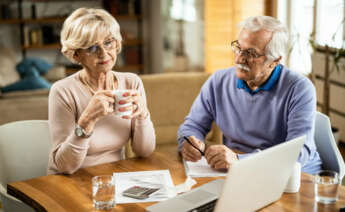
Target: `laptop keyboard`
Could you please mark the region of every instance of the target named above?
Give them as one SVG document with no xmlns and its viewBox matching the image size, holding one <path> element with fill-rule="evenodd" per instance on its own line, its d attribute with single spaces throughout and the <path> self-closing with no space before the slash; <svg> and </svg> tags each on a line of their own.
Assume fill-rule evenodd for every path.
<svg viewBox="0 0 345 212">
<path fill-rule="evenodd" d="M 188 212 L 213 212 L 217 201 L 217 200 L 218 199 L 214 200 L 201 206 L 200 206 L 197 208 L 191 210 Z"/>
</svg>

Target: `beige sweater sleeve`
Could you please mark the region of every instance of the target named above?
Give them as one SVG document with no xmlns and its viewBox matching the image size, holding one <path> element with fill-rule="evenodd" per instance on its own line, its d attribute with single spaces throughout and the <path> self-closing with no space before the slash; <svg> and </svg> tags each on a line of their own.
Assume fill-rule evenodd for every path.
<svg viewBox="0 0 345 212">
<path fill-rule="evenodd" d="M 156 140 L 154 128 L 153 124 L 150 118 L 150 116 L 146 117 L 148 118 L 142 120 L 138 119 L 132 119 L 132 148 L 136 155 L 145 157 L 150 155 L 154 150 L 155 148 Z M 136 90 L 138 90 L 138 92 L 143 98 L 145 102 L 145 104 L 147 107 L 146 96 L 143 84 L 140 78 L 138 77 L 137 76 L 136 83 Z"/>
<path fill-rule="evenodd" d="M 60 172 L 69 174 L 74 172 L 81 167 L 88 150 L 89 145 L 88 141 L 91 137 L 87 139 L 80 138 L 75 136 L 74 132 L 76 121 L 76 109 L 75 105 L 70 105 L 73 101 L 73 97 L 69 90 L 61 86 L 54 84 L 50 90 L 49 99 L 49 123 L 50 131 L 53 147 L 50 158 L 50 164 L 53 164 L 53 168 Z"/>
</svg>

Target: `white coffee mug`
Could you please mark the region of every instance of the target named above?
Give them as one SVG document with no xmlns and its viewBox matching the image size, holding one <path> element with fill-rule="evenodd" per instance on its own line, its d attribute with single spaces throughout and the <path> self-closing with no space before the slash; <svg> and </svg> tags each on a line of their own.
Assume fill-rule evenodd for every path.
<svg viewBox="0 0 345 212">
<path fill-rule="evenodd" d="M 119 116 L 127 116 L 132 114 L 133 113 L 133 109 L 131 108 L 130 110 L 124 111 L 119 111 L 119 109 L 123 107 L 127 107 L 132 105 L 132 103 L 120 104 L 119 105 L 119 101 L 124 100 L 122 99 L 126 99 L 129 97 L 124 97 L 123 94 L 131 91 L 129 90 L 113 90 L 112 92 L 115 98 L 115 114 Z"/>
<path fill-rule="evenodd" d="M 289 193 L 296 193 L 298 192 L 300 188 L 301 178 L 301 164 L 298 162 L 296 162 L 294 166 L 292 171 L 285 189 L 284 192 Z"/>
</svg>

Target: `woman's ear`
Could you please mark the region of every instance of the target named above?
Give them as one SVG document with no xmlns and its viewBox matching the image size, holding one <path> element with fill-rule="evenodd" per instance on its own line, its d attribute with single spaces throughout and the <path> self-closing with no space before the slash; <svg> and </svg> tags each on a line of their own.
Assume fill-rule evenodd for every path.
<svg viewBox="0 0 345 212">
<path fill-rule="evenodd" d="M 74 60 L 79 64 L 80 64 L 81 58 L 80 59 L 81 55 L 80 57 L 80 52 L 76 51 L 75 50 L 73 57 Z"/>
</svg>

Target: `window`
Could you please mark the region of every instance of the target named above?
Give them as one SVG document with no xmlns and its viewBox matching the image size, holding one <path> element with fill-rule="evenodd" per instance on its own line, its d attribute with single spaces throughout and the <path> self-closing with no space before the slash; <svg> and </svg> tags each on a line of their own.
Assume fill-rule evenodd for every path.
<svg viewBox="0 0 345 212">
<path fill-rule="evenodd" d="M 344 7 L 345 3 L 344 0 L 319 0 L 317 1 L 316 32 L 316 43 L 323 46 L 327 44 L 331 47 L 338 48 L 344 47 Z"/>
<path fill-rule="evenodd" d="M 318 45 L 323 46 L 327 45 L 331 47 L 337 48 L 344 47 L 344 0 L 302 0 L 304 1 L 296 0 L 278 0 L 278 19 L 285 23 L 289 29 L 291 42 L 290 43 L 290 51 L 287 55 L 285 62 L 291 69 L 304 74 L 309 74 L 311 71 L 311 57 L 312 49 L 310 43 L 312 36 L 313 30 L 315 30 L 315 43 Z M 314 5 L 316 5 L 315 11 L 314 9 Z M 315 24 L 315 29 L 312 28 Z"/>
</svg>

